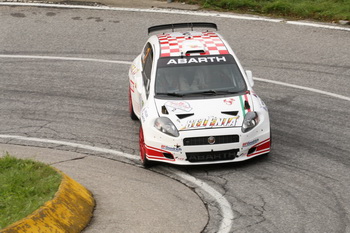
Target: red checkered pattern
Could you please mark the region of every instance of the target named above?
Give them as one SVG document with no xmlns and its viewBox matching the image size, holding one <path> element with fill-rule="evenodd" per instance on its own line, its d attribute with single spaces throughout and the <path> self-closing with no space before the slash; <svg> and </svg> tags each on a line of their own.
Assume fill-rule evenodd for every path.
<svg viewBox="0 0 350 233">
<path fill-rule="evenodd" d="M 203 32 L 201 35 L 189 36 L 172 37 L 171 34 L 167 34 L 157 35 L 160 42 L 161 50 L 161 57 L 181 56 L 182 42 L 186 40 L 197 40 L 203 43 L 206 52 L 200 54 L 200 55 L 216 55 L 227 54 L 229 53 L 226 47 L 222 41 L 216 33 L 210 32 Z M 199 54 L 191 54 L 192 55 L 199 55 Z M 185 55 L 189 56 L 190 54 Z"/>
</svg>

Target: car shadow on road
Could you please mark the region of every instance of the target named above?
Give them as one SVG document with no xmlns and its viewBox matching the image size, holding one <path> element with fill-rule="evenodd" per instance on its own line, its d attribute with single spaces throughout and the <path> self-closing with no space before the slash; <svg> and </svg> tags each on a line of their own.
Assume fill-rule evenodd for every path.
<svg viewBox="0 0 350 233">
<path fill-rule="evenodd" d="M 239 162 L 223 163 L 219 164 L 199 165 L 187 165 L 185 166 L 169 164 L 159 163 L 154 164 L 154 167 L 162 166 L 172 168 L 174 168 L 187 173 L 190 172 L 194 172 L 195 173 L 201 171 L 208 171 L 206 172 L 215 171 L 233 170 L 248 169 L 253 169 L 257 166 L 264 166 L 264 164 L 270 163 L 271 159 L 272 153 L 268 154 L 261 155 L 251 159 Z"/>
</svg>

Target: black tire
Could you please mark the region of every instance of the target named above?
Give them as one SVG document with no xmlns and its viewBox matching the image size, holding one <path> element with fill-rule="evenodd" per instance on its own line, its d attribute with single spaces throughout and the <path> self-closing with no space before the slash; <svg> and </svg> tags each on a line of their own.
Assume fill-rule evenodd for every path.
<svg viewBox="0 0 350 233">
<path fill-rule="evenodd" d="M 142 126 L 140 126 L 139 133 L 139 142 L 140 158 L 141 162 L 144 168 L 148 168 L 153 165 L 153 163 L 147 159 L 146 152 L 145 144 L 144 140 L 144 136 Z"/>
</svg>

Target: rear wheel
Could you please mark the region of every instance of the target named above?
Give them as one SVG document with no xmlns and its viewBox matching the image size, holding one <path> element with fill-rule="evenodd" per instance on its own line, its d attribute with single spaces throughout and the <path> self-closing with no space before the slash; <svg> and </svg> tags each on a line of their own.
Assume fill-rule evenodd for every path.
<svg viewBox="0 0 350 233">
<path fill-rule="evenodd" d="M 132 99 L 131 96 L 131 91 L 129 87 L 129 114 L 131 119 L 134 120 L 138 120 L 138 119 L 133 109 Z"/>
<path fill-rule="evenodd" d="M 140 157 L 142 165 L 146 168 L 150 167 L 152 163 L 147 158 L 146 153 L 146 149 L 144 140 L 144 136 L 142 126 L 140 126 L 139 133 L 139 143 Z"/>
</svg>

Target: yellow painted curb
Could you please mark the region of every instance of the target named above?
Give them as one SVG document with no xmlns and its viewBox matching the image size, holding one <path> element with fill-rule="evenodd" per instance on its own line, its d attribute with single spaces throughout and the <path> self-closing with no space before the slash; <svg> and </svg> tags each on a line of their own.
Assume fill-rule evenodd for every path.
<svg viewBox="0 0 350 233">
<path fill-rule="evenodd" d="M 53 199 L 47 202 L 40 208 L 27 217 L 1 230 L 0 233 L 31 233 L 58 232 L 56 233 L 65 232 L 70 233 L 81 232 L 87 225 L 91 219 L 95 203 L 91 192 L 71 178 L 59 171 L 62 176 L 62 181 L 58 190 Z"/>
</svg>

